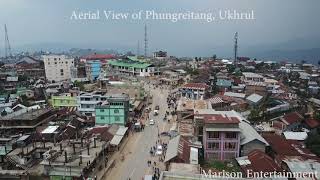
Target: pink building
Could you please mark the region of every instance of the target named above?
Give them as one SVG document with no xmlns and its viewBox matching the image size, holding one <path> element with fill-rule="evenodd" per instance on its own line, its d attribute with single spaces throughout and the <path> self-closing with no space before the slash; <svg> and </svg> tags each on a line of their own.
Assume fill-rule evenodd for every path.
<svg viewBox="0 0 320 180">
<path fill-rule="evenodd" d="M 240 130 L 239 126 L 240 120 L 236 117 L 229 117 L 222 114 L 202 114 L 200 115 L 196 115 L 195 118 L 203 122 L 203 141 L 204 155 L 205 159 L 209 161 L 214 160 L 221 160 L 219 161 L 230 160 L 239 157 L 240 147 Z"/>
</svg>

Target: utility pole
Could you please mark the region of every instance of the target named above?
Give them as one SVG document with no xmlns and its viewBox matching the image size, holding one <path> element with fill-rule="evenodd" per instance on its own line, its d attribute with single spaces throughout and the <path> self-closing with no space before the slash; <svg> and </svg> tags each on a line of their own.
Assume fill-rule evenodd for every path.
<svg viewBox="0 0 320 180">
<path fill-rule="evenodd" d="M 7 28 L 5 23 L 4 27 L 5 33 L 5 58 L 9 57 L 7 56 L 12 56 L 11 52 L 11 48 L 8 36 L 8 33 Z"/>
<path fill-rule="evenodd" d="M 145 25 L 144 32 L 145 30 L 144 35 L 144 56 L 146 59 L 147 55 L 148 44 L 147 33 L 147 26 L 145 23 Z"/>
</svg>

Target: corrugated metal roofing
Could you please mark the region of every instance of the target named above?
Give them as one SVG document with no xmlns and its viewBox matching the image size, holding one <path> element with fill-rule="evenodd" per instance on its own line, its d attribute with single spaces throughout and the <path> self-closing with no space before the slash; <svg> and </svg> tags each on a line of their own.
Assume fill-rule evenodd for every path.
<svg viewBox="0 0 320 180">
<path fill-rule="evenodd" d="M 255 94 L 252 94 L 246 98 L 248 100 L 254 103 L 257 103 L 264 97 L 260 95 L 253 93 Z"/>
</svg>

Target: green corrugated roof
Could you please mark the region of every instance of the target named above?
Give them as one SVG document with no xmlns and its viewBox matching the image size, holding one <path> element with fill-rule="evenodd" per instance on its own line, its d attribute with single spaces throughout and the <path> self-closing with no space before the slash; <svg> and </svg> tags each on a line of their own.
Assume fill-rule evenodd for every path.
<svg viewBox="0 0 320 180">
<path fill-rule="evenodd" d="M 115 66 L 131 67 L 136 68 L 146 68 L 152 65 L 153 64 L 151 64 L 140 62 L 129 60 L 125 61 L 121 60 L 118 60 L 114 61 L 109 61 L 108 64 Z"/>
</svg>

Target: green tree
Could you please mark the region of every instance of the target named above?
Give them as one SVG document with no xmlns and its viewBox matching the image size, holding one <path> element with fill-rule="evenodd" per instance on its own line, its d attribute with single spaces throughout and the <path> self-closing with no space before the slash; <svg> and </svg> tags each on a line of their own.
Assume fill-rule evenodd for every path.
<svg viewBox="0 0 320 180">
<path fill-rule="evenodd" d="M 28 107 L 29 105 L 30 107 L 30 102 L 29 104 L 28 99 L 26 95 L 21 95 L 20 98 L 20 103 L 23 105 Z"/>
<path fill-rule="evenodd" d="M 73 83 L 75 87 L 78 87 L 82 92 L 85 88 L 84 87 L 84 83 L 79 81 L 76 81 Z"/>
<path fill-rule="evenodd" d="M 256 120 L 260 115 L 260 110 L 255 108 L 253 109 L 252 110 L 251 108 L 250 113 L 248 117 L 249 120 Z"/>
<path fill-rule="evenodd" d="M 320 154 L 320 137 L 319 133 L 315 133 L 317 134 L 309 135 L 308 138 L 306 140 L 306 144 L 309 149 L 314 153 L 319 156 Z"/>
<path fill-rule="evenodd" d="M 213 60 L 216 60 L 217 59 L 217 55 L 215 54 L 212 56 Z M 319 62 L 320 62 L 320 61 L 319 60 Z"/>
<path fill-rule="evenodd" d="M 235 69 L 235 65 L 229 64 L 226 66 L 228 72 L 231 73 L 233 73 Z"/>
</svg>

